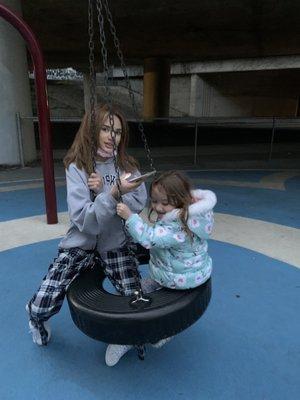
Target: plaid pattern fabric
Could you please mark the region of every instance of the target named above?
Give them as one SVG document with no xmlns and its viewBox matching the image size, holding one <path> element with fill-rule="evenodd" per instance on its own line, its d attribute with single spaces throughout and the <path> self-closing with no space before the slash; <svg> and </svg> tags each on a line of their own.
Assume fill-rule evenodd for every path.
<svg viewBox="0 0 300 400">
<path fill-rule="evenodd" d="M 117 250 L 107 252 L 101 255 L 101 258 L 104 264 L 105 272 L 106 275 L 110 280 L 116 289 L 120 294 L 125 296 L 129 296 L 133 295 L 135 290 L 139 288 L 140 275 L 138 271 L 138 261 L 135 256 L 131 257 L 131 256 L 126 246 Z"/>
<path fill-rule="evenodd" d="M 89 267 L 94 265 L 94 256 L 93 252 L 83 250 L 79 248 L 73 248 L 71 249 L 59 249 L 58 256 L 50 266 L 47 274 L 43 279 L 41 284 L 38 290 L 28 304 L 30 311 L 31 320 L 36 321 L 45 321 L 60 310 L 65 296 L 66 291 L 71 282 L 77 277 L 79 273 Z"/>
<path fill-rule="evenodd" d="M 104 269 L 105 273 L 117 290 L 123 295 L 132 295 L 138 286 L 134 273 L 133 267 L 137 269 L 138 263 L 136 258 L 131 259 L 127 248 L 122 248 L 116 251 L 111 251 L 107 252 L 101 256 L 93 251 L 86 251 L 79 248 L 73 248 L 69 249 L 59 249 L 58 256 L 50 266 L 47 274 L 43 279 L 41 285 L 28 304 L 30 319 L 40 332 L 43 344 L 47 344 L 47 334 L 43 322 L 47 320 L 55 314 L 61 309 L 67 289 L 71 283 L 81 272 L 98 264 Z M 140 278 L 139 274 L 136 270 L 136 275 Z"/>
</svg>

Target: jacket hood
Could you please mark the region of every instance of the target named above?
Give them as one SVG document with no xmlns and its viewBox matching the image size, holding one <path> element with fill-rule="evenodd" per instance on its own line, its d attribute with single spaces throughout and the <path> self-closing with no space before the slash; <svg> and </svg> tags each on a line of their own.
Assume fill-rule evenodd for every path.
<svg viewBox="0 0 300 400">
<path fill-rule="evenodd" d="M 188 212 L 189 216 L 188 215 L 188 220 L 193 217 L 202 213 L 205 213 L 212 210 L 217 203 L 217 199 L 215 193 L 209 190 L 204 190 L 199 189 L 191 191 L 192 196 L 195 200 L 195 202 L 189 206 Z M 175 209 L 163 215 L 162 221 L 170 221 L 178 217 L 180 211 L 179 209 Z"/>
</svg>

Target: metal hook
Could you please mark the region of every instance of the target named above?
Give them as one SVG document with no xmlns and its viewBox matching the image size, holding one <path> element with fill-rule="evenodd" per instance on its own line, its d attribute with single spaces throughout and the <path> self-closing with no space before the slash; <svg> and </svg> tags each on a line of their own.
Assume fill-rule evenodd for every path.
<svg viewBox="0 0 300 400">
<path fill-rule="evenodd" d="M 133 304 L 137 303 L 141 301 L 146 303 L 151 301 L 149 300 L 151 299 L 143 297 L 143 294 L 141 290 L 136 290 L 134 293 L 134 294 L 136 297 L 135 299 L 131 301 L 131 304 Z"/>
<path fill-rule="evenodd" d="M 146 351 L 145 345 L 140 345 L 136 346 L 136 347 L 139 359 L 143 361 L 145 359 L 145 355 Z"/>
</svg>

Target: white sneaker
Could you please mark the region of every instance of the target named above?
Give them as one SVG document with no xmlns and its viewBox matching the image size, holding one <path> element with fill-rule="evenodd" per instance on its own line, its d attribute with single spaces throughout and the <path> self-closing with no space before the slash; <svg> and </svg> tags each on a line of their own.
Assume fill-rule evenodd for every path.
<svg viewBox="0 0 300 400">
<path fill-rule="evenodd" d="M 129 350 L 133 348 L 133 346 L 131 345 L 123 345 L 109 344 L 106 350 L 105 361 L 107 366 L 113 366 L 117 364 L 124 354 L 126 354 Z"/>
<path fill-rule="evenodd" d="M 30 320 L 29 321 L 29 331 L 32 335 L 32 339 L 34 343 L 40 346 L 47 345 L 51 337 L 51 331 L 50 327 L 49 322 L 45 321 L 40 323 L 41 327 L 40 330 L 34 323 L 34 321 Z M 25 306 L 26 310 L 29 315 L 29 309 L 28 305 Z M 44 343 L 43 340 L 42 335 L 44 335 Z"/>
<path fill-rule="evenodd" d="M 153 344 L 152 343 L 152 347 L 159 349 L 160 348 L 169 342 L 173 337 L 173 336 L 163 339 L 161 339 L 161 340 Z"/>
<path fill-rule="evenodd" d="M 32 335 L 32 339 L 34 343 L 40 346 L 48 345 L 47 344 L 51 337 L 51 330 L 49 324 L 50 323 L 44 322 L 42 323 L 47 334 L 47 336 L 45 340 L 46 342 L 43 343 L 42 335 L 39 329 L 34 324 L 30 319 L 29 324 L 29 328 L 30 332 Z"/>
</svg>

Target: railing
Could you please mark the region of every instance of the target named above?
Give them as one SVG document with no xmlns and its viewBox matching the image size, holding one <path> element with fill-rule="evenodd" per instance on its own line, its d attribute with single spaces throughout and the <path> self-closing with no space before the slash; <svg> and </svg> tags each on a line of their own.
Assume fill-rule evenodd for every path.
<svg viewBox="0 0 300 400">
<path fill-rule="evenodd" d="M 270 129 L 271 133 L 270 137 L 268 157 L 269 162 L 272 158 L 272 155 L 276 129 L 300 130 L 300 118 L 295 117 L 291 118 L 274 117 L 243 117 L 245 118 L 237 117 L 180 117 L 158 118 L 154 121 L 165 121 L 171 123 L 190 125 L 194 125 L 194 165 L 198 164 L 197 163 L 198 133 L 199 126 L 200 127 L 229 128 L 265 129 Z"/>
<path fill-rule="evenodd" d="M 230 117 L 232 118 L 224 117 L 171 117 L 167 118 L 156 118 L 153 122 L 182 125 L 190 128 L 194 127 L 193 164 L 197 165 L 199 129 L 209 127 L 218 128 L 228 128 L 263 129 L 270 131 L 270 139 L 267 144 L 268 148 L 266 158 L 269 162 L 272 158 L 273 148 L 276 135 L 276 130 L 280 129 L 293 130 L 300 130 L 300 118 L 264 117 L 250 118 Z M 22 149 L 22 120 L 27 120 L 29 119 L 35 122 L 39 121 L 37 117 L 31 117 L 21 116 L 18 112 L 16 115 L 16 123 L 19 139 L 20 159 L 23 160 Z M 72 123 L 81 123 L 81 117 L 50 117 L 51 122 Z M 141 120 L 133 119 L 128 119 L 128 122 L 138 123 Z"/>
</svg>

